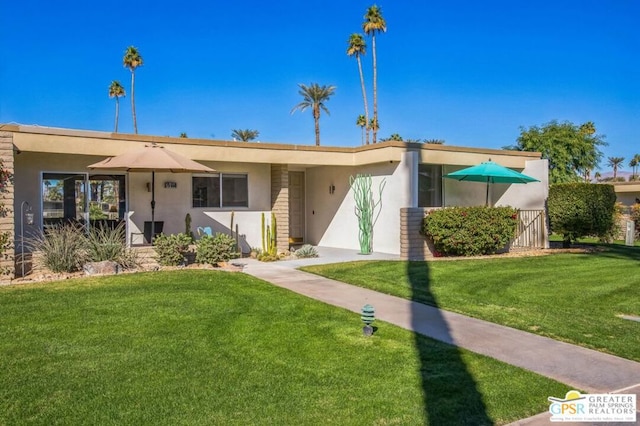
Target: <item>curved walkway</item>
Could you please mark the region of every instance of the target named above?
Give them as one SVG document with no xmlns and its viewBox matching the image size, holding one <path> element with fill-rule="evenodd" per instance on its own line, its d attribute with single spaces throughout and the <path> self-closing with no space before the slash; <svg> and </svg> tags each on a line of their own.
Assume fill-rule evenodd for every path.
<svg viewBox="0 0 640 426">
<path fill-rule="evenodd" d="M 411 330 L 437 340 L 452 344 L 549 377 L 581 390 L 593 393 L 619 392 L 640 394 L 640 363 L 481 320 L 329 279 L 294 269 L 309 264 L 324 264 L 357 260 L 398 260 L 398 256 L 379 254 L 365 257 L 358 255 L 356 251 L 319 248 L 320 258 L 267 263 L 244 259 L 246 273 L 277 285 L 326 303 L 360 313 L 363 305 L 369 303 L 375 307 L 377 319 Z M 515 423 L 519 425 L 536 425 L 549 424 L 549 413 L 542 413 L 538 416 Z"/>
</svg>

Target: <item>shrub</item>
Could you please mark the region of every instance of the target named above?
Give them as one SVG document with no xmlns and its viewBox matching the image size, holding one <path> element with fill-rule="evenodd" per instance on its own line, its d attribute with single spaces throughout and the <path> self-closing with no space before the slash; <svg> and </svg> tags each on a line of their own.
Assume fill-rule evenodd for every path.
<svg viewBox="0 0 640 426">
<path fill-rule="evenodd" d="M 616 196 L 613 185 L 584 183 L 568 183 L 564 184 L 555 184 L 550 187 L 548 201 L 548 208 L 551 231 L 563 235 L 566 244 L 570 243 L 581 237 L 592 236 L 606 238 L 614 231 L 615 221 L 614 222 Z"/>
<path fill-rule="evenodd" d="M 430 211 L 423 221 L 423 233 L 433 241 L 435 249 L 439 254 L 469 256 L 475 255 L 492 254 L 505 247 L 514 238 L 517 224 L 517 210 L 510 207 L 452 207 L 443 209 Z"/>
<path fill-rule="evenodd" d="M 186 264 L 186 259 L 185 255 L 189 252 L 189 247 L 191 240 L 189 236 L 183 233 L 170 235 L 160 234 L 154 238 L 153 245 L 156 252 L 156 259 L 162 266 L 176 266 Z"/>
<path fill-rule="evenodd" d="M 318 253 L 316 249 L 316 248 L 309 244 L 305 244 L 293 253 L 298 258 L 313 258 L 318 257 Z"/>
<path fill-rule="evenodd" d="M 40 262 L 46 267 L 52 271 L 57 273 L 64 272 L 74 272 L 80 270 L 82 266 L 87 258 L 87 240 L 82 226 L 78 224 L 70 224 L 72 223 L 47 229 L 45 233 L 31 240 L 29 244 L 32 250 L 37 251 L 41 253 Z"/>
<path fill-rule="evenodd" d="M 636 236 L 640 237 L 640 203 L 635 203 L 637 204 L 632 205 L 630 211 L 630 219 L 634 221 L 635 223 L 635 228 Z"/>
<path fill-rule="evenodd" d="M 216 233 L 214 237 L 204 236 L 197 241 L 196 262 L 201 263 L 214 265 L 220 262 L 227 261 L 238 256 L 239 254 L 236 250 L 236 242 L 234 238 L 229 235 L 221 233 Z"/>
<path fill-rule="evenodd" d="M 115 229 L 105 228 L 93 227 L 86 237 L 87 243 L 87 260 L 92 262 L 109 261 L 115 262 L 125 268 L 135 268 L 138 264 L 137 253 L 133 250 L 127 249 L 125 239 L 125 231 L 124 224 L 120 224 Z"/>
</svg>

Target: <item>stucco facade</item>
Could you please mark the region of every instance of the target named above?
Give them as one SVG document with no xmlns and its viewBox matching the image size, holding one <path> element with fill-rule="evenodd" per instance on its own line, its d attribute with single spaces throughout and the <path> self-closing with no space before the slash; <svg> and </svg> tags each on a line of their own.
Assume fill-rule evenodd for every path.
<svg viewBox="0 0 640 426">
<path fill-rule="evenodd" d="M 436 165 L 445 174 L 489 159 L 537 178 L 541 182 L 524 185 L 492 185 L 490 194 L 493 204 L 526 209 L 543 209 L 547 195 L 547 163 L 536 153 L 391 142 L 353 148 L 340 148 L 171 138 L 7 125 L 1 128 L 10 137 L 15 159 L 15 207 L 24 201 L 34 206 L 35 221 L 29 232 L 39 232 L 43 225 L 45 177 L 71 174 L 81 188 L 84 175 L 85 186 L 94 175 L 120 176 L 127 194 L 121 194 L 120 217 L 127 222 L 128 242 L 140 237 L 144 224 L 151 216 L 150 172 L 99 172 L 87 170 L 88 165 L 146 144 L 155 143 L 214 169 L 219 173 L 247 176 L 247 205 L 232 207 L 194 207 L 194 174 L 155 173 L 155 220 L 164 222 L 164 233 L 185 232 L 185 214 L 191 214 L 193 230 L 207 226 L 215 232 L 229 232 L 232 210 L 245 250 L 261 246 L 261 214 L 270 221 L 271 212 L 275 213 L 278 224 L 278 248 L 284 252 L 292 241 L 332 247 L 358 249 L 358 225 L 354 210 L 355 204 L 349 181 L 350 176 L 368 174 L 372 175 L 374 198 L 379 198 L 378 189 L 384 181 L 380 215 L 374 229 L 373 251 L 400 254 L 401 208 L 419 208 L 419 171 L 422 165 Z M 441 193 L 441 206 L 484 204 L 486 185 L 439 178 L 435 183 Z M 299 238 L 288 234 L 293 222 L 304 229 L 295 231 Z M 294 189 L 290 180 L 293 172 L 298 186 L 303 188 Z M 16 217 L 14 229 L 19 231 L 22 218 Z M 292 203 L 295 194 L 304 198 Z"/>
</svg>

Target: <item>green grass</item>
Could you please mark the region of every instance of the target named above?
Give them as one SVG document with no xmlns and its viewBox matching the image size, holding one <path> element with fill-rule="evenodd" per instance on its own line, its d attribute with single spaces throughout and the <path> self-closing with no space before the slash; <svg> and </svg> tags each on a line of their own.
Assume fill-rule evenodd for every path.
<svg viewBox="0 0 640 426">
<path fill-rule="evenodd" d="M 161 424 L 299 425 L 478 424 L 505 423 L 546 410 L 548 395 L 564 396 L 568 387 L 526 371 L 416 335 L 408 331 L 380 322 L 373 338 L 362 337 L 360 316 L 292 293 L 243 274 L 212 271 L 177 271 L 115 276 L 0 288 L 0 424 Z"/>
<path fill-rule="evenodd" d="M 578 244 L 586 244 L 607 246 L 607 244 L 600 243 L 599 239 L 596 237 L 587 237 L 583 238 L 579 238 L 577 241 Z M 550 242 L 563 242 L 563 236 L 558 234 L 552 234 L 548 237 Z M 611 244 L 618 245 L 625 245 L 625 240 L 616 240 Z M 634 242 L 634 247 L 640 247 L 640 239 L 636 238 Z"/>
<path fill-rule="evenodd" d="M 620 314 L 640 316 L 640 249 L 621 246 L 610 246 L 602 251 L 589 254 L 558 254 L 536 257 L 422 262 L 358 262 L 306 267 L 304 270 L 363 287 L 432 305 L 482 319 L 640 361 L 640 323 L 619 318 Z"/>
</svg>

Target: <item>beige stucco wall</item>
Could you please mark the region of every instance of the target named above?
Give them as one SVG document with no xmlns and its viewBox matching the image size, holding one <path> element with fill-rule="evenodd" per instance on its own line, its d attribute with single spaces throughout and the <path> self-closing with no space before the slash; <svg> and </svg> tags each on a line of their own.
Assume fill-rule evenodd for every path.
<svg viewBox="0 0 640 426">
<path fill-rule="evenodd" d="M 193 208 L 191 174 L 156 173 L 155 197 L 156 201 L 155 221 L 164 221 L 164 232 L 169 233 L 185 232 L 185 214 L 190 213 L 192 217 L 192 229 L 195 234 L 198 226 L 210 226 L 215 231 L 227 232 L 230 225 L 230 211 L 235 210 L 234 223 L 238 224 L 240 234 L 246 234 L 249 239 L 248 244 L 252 246 L 260 246 L 260 212 L 271 210 L 270 199 L 270 166 L 265 164 L 244 164 L 236 163 L 204 162 L 202 163 L 222 173 L 248 173 L 249 207 L 231 209 Z M 36 227 L 26 227 L 25 232 L 33 233 L 40 229 L 42 221 L 41 172 L 85 173 L 87 165 L 100 161 L 104 157 L 24 152 L 16 156 L 16 169 L 15 184 L 20 189 L 16 195 L 16 205 L 27 200 L 33 207 Z M 149 221 L 151 217 L 151 193 L 147 191 L 147 183 L 151 183 L 151 173 L 129 173 L 127 179 L 127 204 L 130 215 L 129 232 L 142 232 L 144 221 Z M 164 181 L 176 182 L 177 188 L 164 188 Z M 16 219 L 15 229 L 17 234 L 20 228 L 20 218 Z M 111 174 L 128 174 L 121 172 L 115 172 Z"/>
<path fill-rule="evenodd" d="M 399 209 L 411 202 L 409 176 L 405 162 L 388 162 L 360 167 L 319 167 L 308 169 L 306 174 L 307 186 L 307 239 L 310 243 L 323 246 L 345 248 L 359 250 L 358 229 L 358 222 L 355 212 L 355 201 L 349 185 L 349 177 L 359 173 L 372 175 L 372 189 L 375 201 L 379 198 L 379 187 L 382 181 L 386 181 L 382 196 L 382 205 L 379 218 L 374 228 L 373 251 L 399 254 L 400 248 L 398 231 L 399 227 Z M 329 185 L 335 185 L 335 194 L 329 194 Z"/>
</svg>

